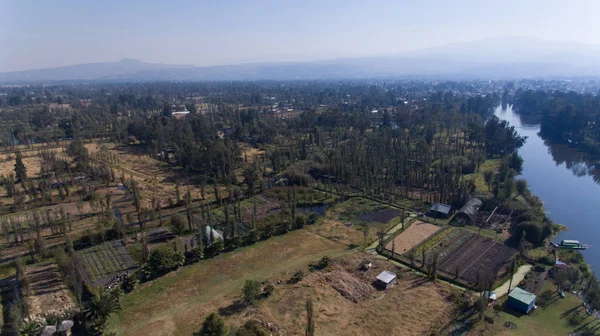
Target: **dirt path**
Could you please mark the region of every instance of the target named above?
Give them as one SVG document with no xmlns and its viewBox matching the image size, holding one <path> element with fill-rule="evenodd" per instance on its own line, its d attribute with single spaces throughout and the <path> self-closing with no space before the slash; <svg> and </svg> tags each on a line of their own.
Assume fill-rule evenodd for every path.
<svg viewBox="0 0 600 336">
<path fill-rule="evenodd" d="M 525 275 L 529 272 L 532 267 L 531 265 L 522 265 L 513 276 L 513 280 L 512 282 L 513 288 L 524 279 Z M 510 284 L 510 279 L 503 284 L 499 287 L 495 289 L 496 294 L 498 299 L 499 298 L 508 294 L 508 288 Z"/>
</svg>

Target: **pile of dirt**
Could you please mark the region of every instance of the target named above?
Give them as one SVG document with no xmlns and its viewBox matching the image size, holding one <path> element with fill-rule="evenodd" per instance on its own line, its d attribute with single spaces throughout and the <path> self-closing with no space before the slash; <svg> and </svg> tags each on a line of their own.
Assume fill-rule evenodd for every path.
<svg viewBox="0 0 600 336">
<path fill-rule="evenodd" d="M 361 302 L 371 297 L 375 290 L 371 285 L 361 281 L 353 276 L 345 270 L 335 270 L 323 274 L 323 278 L 339 293 L 344 297 L 356 303 Z"/>
</svg>

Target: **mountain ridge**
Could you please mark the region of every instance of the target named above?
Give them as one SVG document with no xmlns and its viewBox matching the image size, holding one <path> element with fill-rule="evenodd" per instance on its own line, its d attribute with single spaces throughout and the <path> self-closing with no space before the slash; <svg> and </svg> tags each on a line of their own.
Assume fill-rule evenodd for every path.
<svg viewBox="0 0 600 336">
<path fill-rule="evenodd" d="M 525 77 L 563 77 L 600 76 L 600 46 L 589 45 L 570 41 L 550 41 L 520 36 L 502 36 L 488 39 L 456 43 L 382 56 L 328 59 L 311 61 L 256 63 L 208 66 L 197 66 L 186 64 L 147 63 L 136 59 L 125 58 L 115 62 L 88 63 L 51 68 L 17 71 L 0 73 L 0 83 L 27 83 L 61 81 L 136 81 L 181 80 L 189 81 L 202 80 L 255 80 L 322 79 L 384 78 L 405 77 L 476 78 L 480 77 L 503 79 Z"/>
</svg>

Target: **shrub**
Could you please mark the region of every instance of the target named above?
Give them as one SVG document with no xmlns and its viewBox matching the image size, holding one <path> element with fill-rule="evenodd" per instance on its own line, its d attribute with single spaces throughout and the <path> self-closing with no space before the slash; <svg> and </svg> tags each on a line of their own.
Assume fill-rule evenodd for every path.
<svg viewBox="0 0 600 336">
<path fill-rule="evenodd" d="M 245 284 L 243 288 L 243 297 L 245 302 L 249 304 L 253 304 L 256 300 L 260 292 L 260 284 L 258 281 L 252 280 L 246 280 Z"/>
<path fill-rule="evenodd" d="M 302 270 L 298 270 L 298 271 L 294 273 L 294 274 L 290 280 L 291 283 L 296 283 L 300 282 L 303 278 L 305 274 L 306 273 Z"/>
<path fill-rule="evenodd" d="M 138 276 L 134 273 L 135 274 L 131 274 L 126 277 L 125 278 L 122 284 L 122 290 L 128 293 L 133 291 L 136 287 L 139 282 Z"/>
<path fill-rule="evenodd" d="M 213 257 L 223 252 L 224 248 L 224 244 L 223 240 L 219 239 L 216 239 L 206 250 L 209 256 Z"/>
<path fill-rule="evenodd" d="M 198 262 L 204 258 L 204 247 L 203 245 L 199 245 L 191 249 L 187 255 L 187 259 L 185 259 L 191 263 L 195 263 Z"/>
<path fill-rule="evenodd" d="M 266 297 L 270 297 L 274 292 L 275 291 L 275 287 L 272 283 L 268 282 L 265 286 L 263 290 L 263 292 Z"/>
<path fill-rule="evenodd" d="M 167 246 L 163 246 L 152 251 L 149 256 L 148 261 L 144 269 L 146 276 L 153 277 L 159 276 L 163 274 L 167 273 L 177 268 L 183 264 L 185 260 L 184 255 L 180 252 L 175 251 Z"/>
<path fill-rule="evenodd" d="M 249 320 L 242 326 L 237 330 L 235 336 L 267 336 L 271 335 L 271 332 L 262 326 L 258 321 L 254 320 Z"/>
<path fill-rule="evenodd" d="M 332 258 L 328 256 L 325 256 L 321 258 L 317 264 L 317 268 L 319 269 L 323 269 L 330 265 L 332 261 Z"/>
<path fill-rule="evenodd" d="M 184 230 L 186 225 L 186 220 L 181 214 L 177 213 L 174 213 L 170 218 L 170 223 L 173 229 L 173 233 L 177 234 L 177 235 L 181 234 Z"/>
<path fill-rule="evenodd" d="M 223 320 L 218 314 L 213 312 L 207 317 L 203 323 L 201 330 L 198 332 L 193 334 L 193 336 L 224 336 L 228 334 L 228 329 Z"/>
<path fill-rule="evenodd" d="M 543 256 L 539 258 L 539 262 L 543 264 L 551 266 L 554 265 L 554 262 L 552 258 L 548 256 Z"/>
</svg>

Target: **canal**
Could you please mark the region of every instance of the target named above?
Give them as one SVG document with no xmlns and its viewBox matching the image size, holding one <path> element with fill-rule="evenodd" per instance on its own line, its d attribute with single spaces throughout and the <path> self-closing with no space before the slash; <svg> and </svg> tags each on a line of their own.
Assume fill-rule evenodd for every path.
<svg viewBox="0 0 600 336">
<path fill-rule="evenodd" d="M 595 271 L 600 269 L 600 183 L 600 163 L 592 162 L 585 154 L 574 149 L 565 144 L 556 144 L 542 138 L 537 134 L 540 130 L 539 124 L 524 122 L 512 109 L 510 105 L 505 108 L 499 107 L 495 110 L 495 115 L 502 119 L 509 121 L 511 125 L 516 127 L 520 134 L 528 137 L 526 144 L 518 151 L 524 161 L 522 177 L 527 180 L 530 190 L 543 201 L 549 217 L 555 222 L 568 226 L 568 230 L 560 234 L 557 239 L 575 239 L 592 246 L 582 253 Z"/>
</svg>

